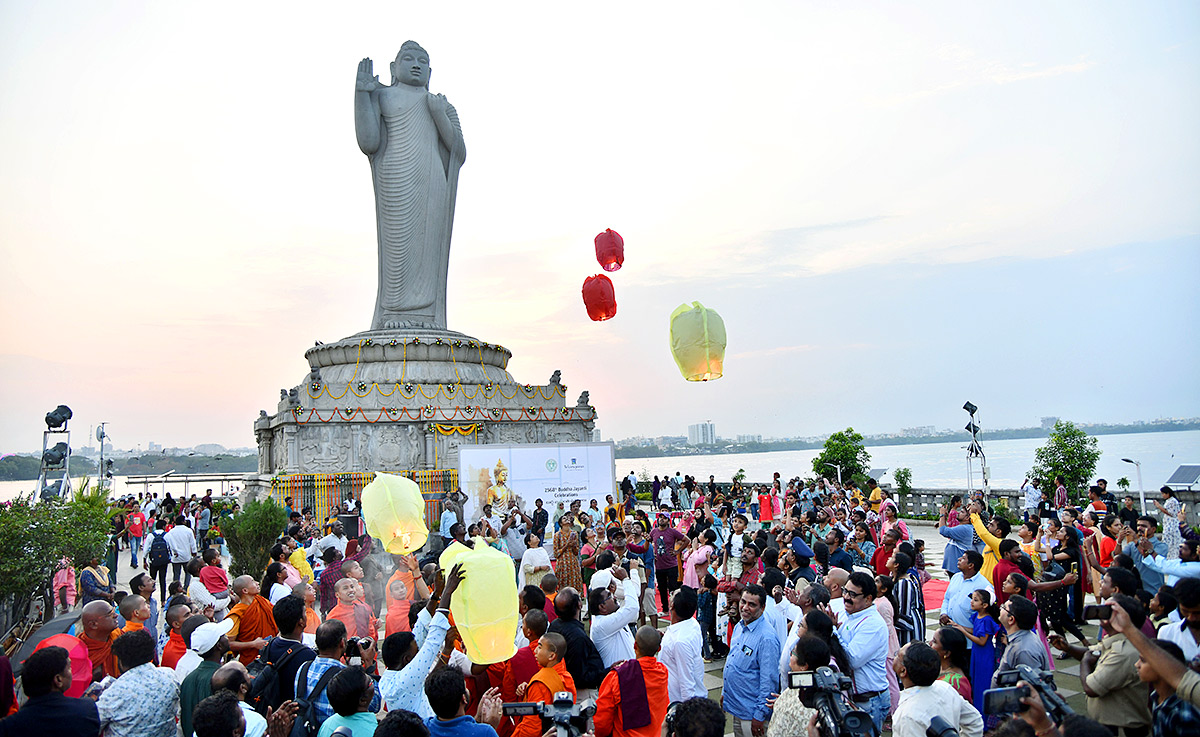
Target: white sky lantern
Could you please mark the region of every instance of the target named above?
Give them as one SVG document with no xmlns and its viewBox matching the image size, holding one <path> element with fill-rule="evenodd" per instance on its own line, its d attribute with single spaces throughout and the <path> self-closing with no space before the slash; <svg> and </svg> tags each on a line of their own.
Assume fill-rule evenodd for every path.
<svg viewBox="0 0 1200 737">
<path fill-rule="evenodd" d="M 424 521 L 424 501 L 418 485 L 408 478 L 377 472 L 373 481 L 364 488 L 361 495 L 362 511 L 367 530 L 372 536 L 380 539 L 388 552 L 396 554 L 409 554 L 423 546 L 428 538 L 428 530 Z"/>
<path fill-rule="evenodd" d="M 670 316 L 670 338 L 672 354 L 684 378 L 689 381 L 707 381 L 720 378 L 723 374 L 723 361 L 726 344 L 726 333 L 724 323 L 720 315 L 696 301 L 690 305 L 682 304 Z"/>
<path fill-rule="evenodd" d="M 450 607 L 454 623 L 458 630 L 467 655 L 473 663 L 487 664 L 505 661 L 513 656 L 516 650 L 514 641 L 519 617 L 516 585 L 512 560 L 507 554 L 489 546 L 483 538 L 475 537 L 473 550 L 455 541 L 444 551 L 439 560 L 444 575 L 448 577 L 455 563 L 462 563 L 463 580 L 454 593 Z"/>
</svg>

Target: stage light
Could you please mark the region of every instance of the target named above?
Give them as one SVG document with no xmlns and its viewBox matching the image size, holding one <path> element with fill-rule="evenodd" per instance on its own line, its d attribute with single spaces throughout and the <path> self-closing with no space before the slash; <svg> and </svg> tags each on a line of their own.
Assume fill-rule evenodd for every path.
<svg viewBox="0 0 1200 737">
<path fill-rule="evenodd" d="M 57 497 L 61 495 L 62 487 L 62 479 L 47 484 L 42 490 L 40 494 L 40 499 L 45 500 Z"/>
<path fill-rule="evenodd" d="M 969 422 L 965 429 L 973 436 L 978 433 L 980 428 L 972 422 Z"/>
<path fill-rule="evenodd" d="M 46 414 L 45 421 L 48 429 L 53 430 L 65 426 L 68 420 L 72 418 L 73 414 L 69 407 L 65 405 L 59 405 L 56 409 Z"/>
<path fill-rule="evenodd" d="M 963 409 L 973 416 L 977 412 L 978 407 L 969 401 L 968 401 L 963 405 Z"/>
<path fill-rule="evenodd" d="M 61 442 L 43 452 L 42 461 L 43 465 L 49 469 L 57 469 L 63 467 L 69 453 L 69 448 L 65 442 Z"/>
</svg>

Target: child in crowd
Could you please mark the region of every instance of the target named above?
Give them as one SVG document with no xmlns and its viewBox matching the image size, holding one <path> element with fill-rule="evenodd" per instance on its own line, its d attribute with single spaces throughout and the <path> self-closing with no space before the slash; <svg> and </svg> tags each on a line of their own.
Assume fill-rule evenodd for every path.
<svg viewBox="0 0 1200 737">
<path fill-rule="evenodd" d="M 923 585 L 931 579 L 931 576 L 926 569 L 929 564 L 925 561 L 924 553 L 925 543 L 922 539 L 913 539 L 914 557 L 914 569 L 917 571 L 920 582 Z"/>
<path fill-rule="evenodd" d="M 179 580 L 174 580 L 168 586 L 168 601 L 173 597 L 184 593 L 184 586 Z"/>
<path fill-rule="evenodd" d="M 227 614 L 233 598 L 228 595 L 222 599 L 216 598 L 208 589 L 200 577 L 204 567 L 201 558 L 193 558 L 187 565 L 187 571 L 192 577 L 187 589 L 187 594 L 197 607 L 201 609 L 211 606 L 213 610 L 213 621 L 222 621 Z"/>
<path fill-rule="evenodd" d="M 227 609 L 229 605 L 230 589 L 229 577 L 223 568 L 219 552 L 213 548 L 206 548 L 203 552 L 202 557 L 204 565 L 201 569 L 199 576 L 207 591 L 218 603 L 215 608 Z M 225 601 L 225 607 L 220 606 L 221 601 Z"/>
<path fill-rule="evenodd" d="M 1173 619 L 1172 615 L 1177 611 L 1178 601 L 1171 586 L 1163 585 L 1149 602 L 1150 620 L 1157 633 L 1163 625 L 1170 623 Z"/>
<path fill-rule="evenodd" d="M 742 571 L 741 555 L 745 544 L 750 539 L 745 532 L 749 520 L 742 514 L 738 514 L 733 517 L 732 524 L 732 533 L 724 546 L 724 558 L 721 569 L 723 577 L 735 580 L 741 577 Z"/>
<path fill-rule="evenodd" d="M 972 629 L 968 629 L 960 624 L 952 623 L 954 627 L 962 632 L 973 644 L 971 651 L 971 666 L 969 680 L 972 684 L 990 684 L 996 663 L 994 636 L 1002 630 L 998 622 L 999 607 L 993 600 L 991 593 L 985 589 L 978 589 L 972 595 L 971 603 L 972 615 Z M 973 703 L 980 713 L 984 713 L 984 696 L 985 688 L 974 688 L 973 693 Z"/>
<path fill-rule="evenodd" d="M 140 595 L 131 594 L 122 598 L 119 607 L 120 613 L 125 622 L 121 630 L 124 633 L 144 629 L 146 623 L 151 617 L 151 610 L 149 602 Z"/>
<path fill-rule="evenodd" d="M 525 701 L 552 703 L 555 693 L 567 691 L 574 697 L 576 693 L 575 681 L 566 669 L 563 659 L 566 653 L 566 642 L 562 635 L 555 633 L 547 633 L 539 639 L 534 653 L 539 669 L 527 684 L 521 684 L 516 687 L 517 697 Z M 513 732 L 513 737 L 541 737 L 543 732 L 541 717 L 535 714 L 523 717 L 517 724 Z"/>
<path fill-rule="evenodd" d="M 702 631 L 702 656 L 705 662 L 712 662 L 714 658 L 714 650 L 720 639 L 716 632 L 717 593 L 716 588 L 718 583 L 715 577 L 707 573 L 698 592 L 697 619 Z"/>
<path fill-rule="evenodd" d="M 1137 659 L 1136 666 L 1140 681 L 1148 683 L 1152 689 L 1151 706 L 1153 714 L 1154 732 L 1158 735 L 1160 725 L 1165 726 L 1164 733 L 1175 735 L 1195 734 L 1200 731 L 1200 711 L 1191 703 L 1180 698 L 1164 674 L 1157 671 L 1152 664 L 1143 658 Z M 1176 643 L 1159 639 L 1152 641 L 1181 665 L 1186 665 L 1186 659 L 1182 650 Z"/>
<path fill-rule="evenodd" d="M 541 579 L 540 586 L 546 598 L 546 604 L 544 608 L 546 612 L 549 622 L 553 622 L 557 619 L 557 615 L 554 609 L 553 602 L 558 589 L 558 578 L 553 574 L 547 574 Z"/>
<path fill-rule="evenodd" d="M 292 593 L 304 601 L 306 609 L 306 618 L 305 633 L 315 636 L 317 628 L 321 623 L 321 618 L 315 607 L 316 599 L 316 592 L 313 586 L 308 583 L 300 583 L 293 587 Z"/>
<path fill-rule="evenodd" d="M 964 522 L 959 515 L 963 511 L 962 504 L 962 496 L 957 494 L 951 496 L 949 501 L 947 519 L 947 527 L 955 527 Z"/>
</svg>

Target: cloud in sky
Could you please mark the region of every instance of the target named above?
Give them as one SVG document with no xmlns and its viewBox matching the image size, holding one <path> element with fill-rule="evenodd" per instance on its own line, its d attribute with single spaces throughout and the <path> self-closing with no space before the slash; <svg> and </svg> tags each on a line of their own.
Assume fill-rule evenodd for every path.
<svg viewBox="0 0 1200 737">
<path fill-rule="evenodd" d="M 460 184 L 451 261 L 449 327 L 513 349 L 510 370 L 520 382 L 540 382 L 560 368 L 572 392 L 589 388 L 605 436 L 679 434 L 687 423 L 712 417 L 722 433 L 814 434 L 850 424 L 867 431 L 952 422 L 966 392 L 999 424 L 1030 424 L 1048 413 L 1099 421 L 1200 414 L 1200 395 L 1187 370 L 1200 351 L 1179 337 L 1196 333 L 1200 179 L 1197 32 L 1200 6 L 1103 3 L 977 7 L 949 3 L 855 8 L 776 2 L 738 9 L 714 3 L 597 9 L 464 3 L 452 12 L 377 4 L 344 11 L 299 3 L 240 6 L 235 24 L 224 7 L 49 2 L 0 6 L 0 402 L 0 451 L 33 448 L 43 412 L 66 401 L 84 424 L 106 420 L 121 443 L 250 445 L 252 418 L 305 376 L 304 348 L 365 329 L 375 298 L 376 253 L 369 168 L 354 142 L 351 93 L 357 60 L 371 55 L 380 74 L 405 38 L 415 38 L 433 54 L 432 90 L 446 93 L 461 115 L 469 153 Z M 699 386 L 682 383 L 666 348 L 666 319 L 675 306 L 695 299 L 721 312 L 730 330 L 728 372 L 721 381 Z M 627 266 L 615 275 L 619 316 L 600 325 L 586 320 L 578 293 L 584 277 L 596 272 L 591 238 L 608 226 L 626 237 Z"/>
</svg>

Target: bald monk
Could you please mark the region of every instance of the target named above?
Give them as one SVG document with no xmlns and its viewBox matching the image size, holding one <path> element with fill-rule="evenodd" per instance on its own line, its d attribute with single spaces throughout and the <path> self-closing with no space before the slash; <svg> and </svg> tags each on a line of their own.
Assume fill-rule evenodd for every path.
<svg viewBox="0 0 1200 737">
<path fill-rule="evenodd" d="M 88 653 L 93 667 L 92 679 L 97 682 L 108 676 L 116 677 L 120 675 L 116 659 L 111 650 L 112 642 L 121 634 L 117 627 L 116 611 L 106 600 L 97 600 L 89 603 L 83 607 L 80 619 L 83 630 L 77 637 L 88 647 Z"/>
<path fill-rule="evenodd" d="M 180 659 L 188 649 L 181 632 L 183 622 L 191 616 L 190 606 L 186 604 L 177 604 L 167 609 L 165 617 L 169 635 L 168 641 L 164 647 L 161 658 L 161 667 L 174 669 Z"/>
<path fill-rule="evenodd" d="M 516 696 L 523 701 L 552 703 L 556 692 L 569 691 L 574 698 L 576 691 L 575 684 L 563 661 L 567 647 L 565 637 L 556 633 L 546 633 L 538 640 L 534 652 L 539 669 L 527 683 L 516 686 Z M 512 737 L 540 737 L 543 731 L 541 717 L 536 715 L 522 717 L 515 728 Z"/>
<path fill-rule="evenodd" d="M 345 624 L 348 637 L 369 637 L 374 640 L 378 637 L 377 621 L 368 605 L 361 600 L 360 584 L 352 578 L 344 578 L 339 580 L 335 586 L 335 592 L 337 603 L 329 613 L 326 621 L 337 619 Z"/>
<path fill-rule="evenodd" d="M 146 623 L 151 617 L 151 609 L 148 601 L 143 596 L 131 594 L 123 598 L 118 608 L 122 617 L 125 621 L 125 626 L 119 630 L 123 633 L 144 629 Z"/>
<path fill-rule="evenodd" d="M 601 684 L 594 717 L 594 732 L 597 737 L 659 737 L 669 703 L 668 688 L 668 671 L 655 657 L 659 651 L 662 635 L 658 630 L 644 625 L 636 632 L 634 647 L 636 657 L 618 665 L 610 671 Z"/>
<path fill-rule="evenodd" d="M 305 582 L 294 585 L 291 593 L 301 599 L 305 605 L 305 623 L 304 632 L 315 636 L 317 628 L 322 622 L 320 615 L 316 610 L 315 606 L 316 598 L 316 592 L 312 585 Z"/>
<path fill-rule="evenodd" d="M 239 601 L 229 611 L 226 618 L 234 620 L 233 628 L 228 633 L 231 649 L 243 664 L 249 664 L 257 658 L 260 649 L 268 644 L 265 638 L 279 634 L 274 620 L 272 607 L 268 600 L 260 595 L 259 583 L 252 576 L 244 575 L 235 579 L 232 588 Z"/>
</svg>

